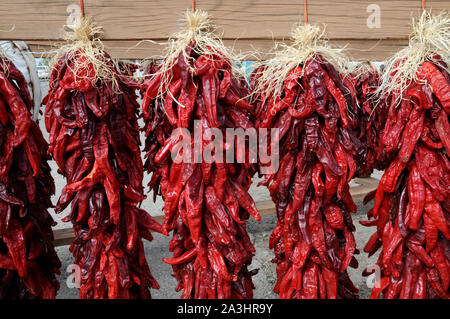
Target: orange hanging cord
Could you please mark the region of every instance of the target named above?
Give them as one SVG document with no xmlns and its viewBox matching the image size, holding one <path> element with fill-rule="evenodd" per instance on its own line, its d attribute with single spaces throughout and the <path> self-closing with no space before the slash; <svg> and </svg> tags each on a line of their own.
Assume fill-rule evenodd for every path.
<svg viewBox="0 0 450 319">
<path fill-rule="evenodd" d="M 192 0 L 192 11 L 195 12 L 196 8 L 195 10 L 196 5 L 195 0 Z"/>
<path fill-rule="evenodd" d="M 426 1 L 427 0 L 422 0 L 422 13 L 425 11 Z"/>
<path fill-rule="evenodd" d="M 306 25 L 308 23 L 308 19 L 307 4 L 307 0 L 304 0 L 304 21 Z"/>
<path fill-rule="evenodd" d="M 84 2 L 83 0 L 79 0 L 79 4 L 80 8 L 81 16 L 83 18 L 85 17 L 84 12 Z"/>
</svg>

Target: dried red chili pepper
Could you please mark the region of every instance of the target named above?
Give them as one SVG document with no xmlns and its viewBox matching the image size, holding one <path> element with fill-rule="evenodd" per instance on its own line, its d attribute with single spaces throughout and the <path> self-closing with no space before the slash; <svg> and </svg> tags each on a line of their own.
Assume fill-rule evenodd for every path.
<svg viewBox="0 0 450 319">
<path fill-rule="evenodd" d="M 180 298 L 253 298 L 252 276 L 258 271 L 248 271 L 255 251 L 246 230 L 245 222 L 251 216 L 257 220 L 261 219 L 254 202 L 248 193 L 254 168 L 247 159 L 242 163 L 237 161 L 238 154 L 246 155 L 238 144 L 231 162 L 219 158 L 217 148 L 210 161 L 202 156 L 194 162 L 194 143 L 201 143 L 201 155 L 217 144 L 226 151 L 225 128 L 255 129 L 249 118 L 249 111 L 252 107 L 246 100 L 247 90 L 244 84 L 234 76 L 231 62 L 223 50 L 223 45 L 219 39 L 212 39 L 208 33 L 208 44 L 201 43 L 203 31 L 211 27 L 206 13 L 198 11 L 194 13 L 187 12 L 187 22 L 190 26 L 190 34 L 195 36 L 189 42 L 182 38 L 177 53 L 170 54 L 162 63 L 147 68 L 152 74 L 143 84 L 142 88 L 148 98 L 143 101 L 146 140 L 145 147 L 147 161 L 144 168 L 153 175 L 149 185 L 155 194 L 161 194 L 164 200 L 164 230 L 174 233 L 168 250 L 174 254 L 171 259 L 162 259 L 172 266 L 178 284 L 176 291 L 184 290 Z M 172 134 L 180 128 L 188 130 L 193 141 L 183 150 L 190 150 L 192 156 L 175 161 L 173 155 L 177 153 L 177 144 L 181 140 Z M 210 128 L 218 128 L 223 134 L 223 139 L 209 136 Z M 197 128 L 201 136 L 194 135 Z M 197 26 L 199 32 L 191 32 Z M 155 86 L 161 89 L 155 93 Z"/>
<path fill-rule="evenodd" d="M 57 63 L 50 79 L 50 92 L 44 99 L 46 127 L 50 134 L 50 151 L 67 181 L 55 209 L 58 214 L 71 204 L 70 214 L 63 220 L 72 222 L 75 232 L 75 238 L 70 247 L 75 259 L 75 263 L 81 268 L 80 289 L 80 298 L 110 299 L 123 298 L 151 298 L 150 288 L 159 289 L 158 284 L 151 273 L 146 260 L 142 238 L 152 240 L 149 230 L 161 232 L 161 226 L 146 212 L 137 207 L 144 198 L 142 183 L 143 175 L 143 166 L 140 151 L 139 130 L 137 120 L 139 106 L 135 92 L 139 85 L 131 78 L 136 66 L 121 63 L 116 65 L 107 53 L 91 44 L 96 49 L 95 64 L 86 54 L 85 49 L 70 50 L 62 56 Z M 82 20 L 86 29 L 93 28 L 88 20 Z M 103 76 L 96 72 L 100 60 Z"/>
<path fill-rule="evenodd" d="M 344 84 L 343 75 L 321 55 L 312 52 L 307 60 L 299 63 L 293 59 L 290 70 L 285 70 L 275 58 L 266 65 L 254 71 L 251 78 L 257 99 L 255 117 L 256 127 L 280 128 L 280 139 L 269 143 L 279 142 L 280 162 L 279 169 L 262 183 L 267 186 L 276 206 L 278 221 L 270 240 L 270 247 L 274 248 L 275 258 L 271 261 L 277 264 L 277 281 L 274 290 L 282 298 L 302 299 L 309 298 L 358 298 L 358 291 L 347 276 L 347 266 L 357 267 L 357 261 L 353 255 L 358 253 L 353 235 L 355 229 L 349 214 L 357 209 L 350 196 L 348 183 L 354 174 L 353 146 L 349 138 L 349 119 L 347 113 L 348 103 L 355 103 L 347 84 Z M 303 33 L 315 31 L 314 27 L 308 25 L 295 30 L 294 34 L 299 34 L 303 42 Z M 287 106 L 277 107 L 278 100 L 285 101 Z M 308 46 L 301 42 L 298 51 L 305 50 Z M 286 64 L 286 55 L 279 59 Z M 288 51 L 291 56 L 295 46 Z M 288 74 L 279 78 L 278 73 Z M 307 54 L 300 51 L 299 57 Z M 272 87 L 281 87 L 279 92 Z M 314 38 L 318 33 L 308 35 Z"/>
<path fill-rule="evenodd" d="M 382 251 L 378 264 L 381 269 L 381 286 L 373 290 L 371 298 L 414 298 L 449 298 L 450 294 L 449 286 L 450 256 L 444 254 L 441 247 L 450 239 L 450 214 L 448 202 L 450 197 L 450 170 L 447 164 L 449 159 L 447 144 L 450 131 L 447 129 L 450 103 L 447 99 L 450 85 L 437 66 L 429 62 L 424 62 L 417 71 L 418 82 L 411 81 L 403 94 L 400 106 L 396 106 L 397 96 L 388 96 L 393 101 L 390 106 L 386 125 L 382 134 L 381 149 L 385 148 L 389 152 L 387 156 L 394 158 L 385 171 L 376 192 L 373 213 L 378 231 L 366 246 L 365 251 L 372 254 L 381 247 Z M 438 66 L 446 64 L 436 56 L 432 59 Z"/>
<path fill-rule="evenodd" d="M 367 177 L 371 175 L 374 169 L 384 170 L 391 159 L 387 158 L 387 154 L 380 146 L 381 133 L 385 125 L 389 105 L 387 99 L 382 98 L 377 94 L 377 90 L 381 83 L 380 75 L 374 66 L 369 64 L 362 64 L 349 79 L 356 92 L 357 104 L 349 104 L 354 107 L 350 111 L 350 117 L 349 133 L 355 148 L 356 171 L 355 176 L 362 177 Z"/>
<path fill-rule="evenodd" d="M 32 107 L 32 102 L 25 78 L 9 59 L 0 56 L 0 243 L 0 299 L 54 299 L 59 288 L 59 283 L 56 278 L 56 274 L 60 274 L 61 263 L 54 249 L 52 228 L 55 224 L 47 209 L 53 206 L 50 199 L 54 193 L 55 187 L 48 163 L 50 158 L 47 154 L 48 145 L 44 139 L 37 123 L 32 120 L 30 111 Z"/>
</svg>

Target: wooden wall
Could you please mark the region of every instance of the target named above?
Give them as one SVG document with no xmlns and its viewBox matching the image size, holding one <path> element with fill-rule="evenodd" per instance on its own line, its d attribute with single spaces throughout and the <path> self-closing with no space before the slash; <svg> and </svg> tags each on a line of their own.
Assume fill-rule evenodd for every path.
<svg viewBox="0 0 450 319">
<path fill-rule="evenodd" d="M 337 46 L 346 47 L 355 59 L 384 60 L 407 43 L 411 18 L 420 16 L 421 0 L 399 0 L 395 1 L 375 0 L 364 1 L 328 0 L 308 0 L 308 18 L 310 23 L 326 25 L 329 39 Z M 191 0 L 84 0 L 85 13 L 95 19 L 104 29 L 104 41 L 106 46 L 113 55 L 125 58 L 144 58 L 161 54 L 162 46 L 154 43 L 139 41 L 147 39 L 163 43 L 180 25 L 179 20 L 191 5 Z M 265 51 L 271 49 L 274 40 L 281 41 L 289 38 L 289 33 L 294 23 L 303 21 L 303 1 L 281 0 L 200 0 L 196 2 L 197 8 L 209 11 L 222 32 L 227 43 L 239 49 L 248 50 L 254 48 Z M 68 23 L 78 11 L 78 0 L 3 0 L 0 9 L 0 39 L 17 39 L 26 40 L 34 51 L 50 51 L 55 49 L 51 47 L 62 39 L 62 26 Z M 425 7 L 435 12 L 450 9 L 450 0 L 428 0 Z"/>
</svg>

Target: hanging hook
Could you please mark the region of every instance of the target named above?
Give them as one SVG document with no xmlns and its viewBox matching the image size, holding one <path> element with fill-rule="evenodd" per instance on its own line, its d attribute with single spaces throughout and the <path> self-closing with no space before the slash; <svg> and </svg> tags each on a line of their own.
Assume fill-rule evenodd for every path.
<svg viewBox="0 0 450 319">
<path fill-rule="evenodd" d="M 79 4 L 80 8 L 81 16 L 83 18 L 85 17 L 84 12 L 84 2 L 83 0 L 79 0 Z"/>
<path fill-rule="evenodd" d="M 308 23 L 308 19 L 307 4 L 307 0 L 304 0 L 304 21 L 306 25 Z"/>
</svg>

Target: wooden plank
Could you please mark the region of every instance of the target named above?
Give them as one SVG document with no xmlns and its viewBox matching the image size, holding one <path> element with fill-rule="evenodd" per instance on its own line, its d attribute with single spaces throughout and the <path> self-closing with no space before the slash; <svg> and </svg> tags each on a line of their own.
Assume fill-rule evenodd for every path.
<svg viewBox="0 0 450 319">
<path fill-rule="evenodd" d="M 421 0 L 378 0 L 374 2 L 366 0 L 315 0 L 308 3 L 308 17 L 310 23 L 326 24 L 330 39 L 405 39 L 410 31 L 409 27 L 410 17 L 420 15 Z M 85 14 L 93 17 L 104 29 L 104 39 L 113 40 L 165 39 L 180 27 L 179 20 L 186 9 L 190 7 L 191 0 L 152 1 L 144 0 L 125 1 L 121 0 L 85 0 Z M 221 28 L 225 39 L 282 39 L 287 37 L 294 23 L 303 21 L 303 1 L 282 0 L 278 1 L 266 0 L 197 0 L 197 8 L 209 11 L 213 16 L 217 25 Z M 68 15 L 74 12 L 78 1 L 56 0 L 3 0 L 0 9 L 0 39 L 45 40 L 61 40 L 63 25 L 68 23 Z M 433 12 L 450 9 L 450 0 L 428 0 L 427 9 L 432 8 Z M 370 28 L 367 22 L 369 17 L 373 13 L 370 9 L 375 5 L 380 11 L 380 26 Z"/>
<path fill-rule="evenodd" d="M 384 61 L 398 51 L 408 44 L 408 40 L 331 40 L 332 47 L 345 48 L 348 55 L 354 60 Z M 164 45 L 141 41 L 104 41 L 106 50 L 113 56 L 125 59 L 143 59 L 153 57 L 159 57 L 163 54 Z M 248 52 L 257 50 L 261 52 L 260 58 L 266 58 L 270 55 L 266 54 L 274 47 L 274 40 L 225 40 L 226 45 L 233 48 L 238 51 Z M 50 57 L 58 48 L 60 42 L 40 41 L 32 40 L 27 42 L 34 53 L 35 57 Z M 254 60 L 255 56 L 249 56 L 249 60 Z"/>
<path fill-rule="evenodd" d="M 71 244 L 73 239 L 74 239 L 74 233 L 73 228 L 64 228 L 66 229 L 62 229 L 54 230 L 54 239 L 53 244 L 56 246 L 60 246 L 69 245 Z"/>
<path fill-rule="evenodd" d="M 350 188 L 350 192 L 354 201 L 359 200 L 363 200 L 366 195 L 377 188 L 378 186 L 379 180 L 370 177 L 368 178 L 355 178 L 354 181 L 360 185 Z"/>
<path fill-rule="evenodd" d="M 364 185 L 371 185 L 377 187 L 379 183 L 379 180 L 371 177 L 367 178 L 354 178 L 354 181 L 359 184 Z"/>
<path fill-rule="evenodd" d="M 350 188 L 350 192 L 352 196 L 353 200 L 362 200 L 366 194 L 376 189 L 378 185 L 379 180 L 370 177 L 368 178 L 355 178 L 354 181 L 360 185 Z M 54 233 L 55 238 L 54 243 L 55 246 L 61 246 L 68 245 L 72 242 L 73 238 L 73 228 L 68 228 L 64 229 L 55 230 Z M 272 200 L 268 200 L 264 201 L 256 202 L 257 208 L 261 216 L 263 216 L 275 214 L 275 206 Z M 154 216 L 155 219 L 162 224 L 163 216 Z"/>
</svg>

